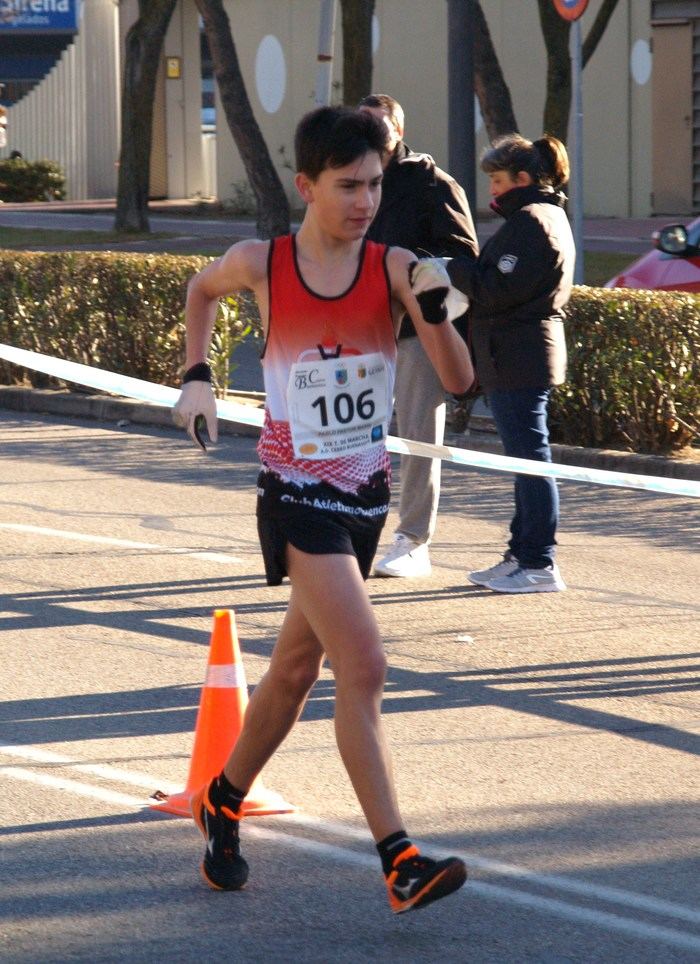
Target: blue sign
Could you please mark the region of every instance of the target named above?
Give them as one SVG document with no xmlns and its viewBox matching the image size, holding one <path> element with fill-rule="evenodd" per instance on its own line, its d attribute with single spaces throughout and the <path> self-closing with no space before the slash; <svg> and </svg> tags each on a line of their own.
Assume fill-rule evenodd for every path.
<svg viewBox="0 0 700 964">
<path fill-rule="evenodd" d="M 76 33 L 78 29 L 80 0 L 0 0 L 0 35 L 10 33 L 15 35 L 19 34 Z"/>
</svg>

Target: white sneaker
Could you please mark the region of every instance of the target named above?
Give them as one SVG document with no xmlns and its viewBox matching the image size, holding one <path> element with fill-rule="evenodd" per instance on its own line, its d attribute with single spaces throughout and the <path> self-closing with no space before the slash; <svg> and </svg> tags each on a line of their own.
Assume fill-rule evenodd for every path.
<svg viewBox="0 0 700 964">
<path fill-rule="evenodd" d="M 427 544 L 418 544 L 401 533 L 396 533 L 393 545 L 382 559 L 374 564 L 374 576 L 405 578 L 430 576 L 432 570 Z"/>
<path fill-rule="evenodd" d="M 500 562 L 486 569 L 469 573 L 468 576 L 469 581 L 476 585 L 483 586 L 487 586 L 490 581 L 499 577 L 508 575 L 515 571 L 519 566 L 517 559 L 516 560 L 508 550 Z"/>
<path fill-rule="evenodd" d="M 486 584 L 487 588 L 496 592 L 508 593 L 558 592 L 567 589 L 556 564 L 554 565 L 538 569 L 519 567 L 509 574 L 494 578 Z"/>
</svg>

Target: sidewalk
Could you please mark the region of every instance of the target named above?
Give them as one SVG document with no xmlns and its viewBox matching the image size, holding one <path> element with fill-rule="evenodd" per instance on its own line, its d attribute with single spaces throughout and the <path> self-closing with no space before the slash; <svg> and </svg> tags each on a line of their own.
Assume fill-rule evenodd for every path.
<svg viewBox="0 0 700 964">
<path fill-rule="evenodd" d="M 173 429 L 171 410 L 166 407 L 134 400 L 84 392 L 24 388 L 20 386 L 0 386 L 0 409 L 55 415 L 70 418 L 93 419 L 105 422 L 115 422 L 118 428 L 130 424 L 156 426 Z M 588 449 L 581 447 L 552 444 L 552 456 L 555 463 L 629 473 L 700 481 L 700 450 L 695 450 L 685 458 L 670 458 L 613 450 Z M 468 429 L 463 432 L 446 432 L 445 444 L 453 447 L 502 454 L 502 446 L 497 436 L 490 432 Z M 255 427 L 219 421 L 220 434 L 257 437 L 259 433 Z M 264 403 L 264 395 L 259 392 L 236 392 L 230 394 L 235 401 L 261 408 Z"/>
<path fill-rule="evenodd" d="M 149 203 L 149 217 L 152 230 L 171 231 L 178 236 L 205 238 L 210 242 L 222 239 L 229 241 L 256 236 L 254 218 L 238 217 L 221 211 L 216 202 L 197 199 L 168 199 Z M 0 224 L 16 227 L 38 227 L 71 230 L 112 230 L 115 207 L 114 199 L 99 200 L 10 203 L 0 204 Z M 650 249 L 652 232 L 665 224 L 688 221 L 688 217 L 668 215 L 660 217 L 632 218 L 612 218 L 594 217 L 584 218 L 583 234 L 588 248 L 638 254 Z M 483 242 L 501 225 L 501 218 L 482 213 L 477 218 L 477 234 Z M 153 249 L 170 242 L 159 240 L 150 245 Z M 128 243 L 141 246 L 150 242 L 140 241 Z M 171 243 L 177 243 L 177 237 Z"/>
</svg>

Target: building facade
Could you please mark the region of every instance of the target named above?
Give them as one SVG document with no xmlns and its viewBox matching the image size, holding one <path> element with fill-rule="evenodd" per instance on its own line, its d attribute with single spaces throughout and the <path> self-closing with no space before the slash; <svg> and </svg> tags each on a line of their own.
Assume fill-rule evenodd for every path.
<svg viewBox="0 0 700 964">
<path fill-rule="evenodd" d="M 7 143 L 0 151 L 1 158 L 16 150 L 29 160 L 49 159 L 60 163 L 66 175 L 68 195 L 72 199 L 115 196 L 118 153 L 118 122 L 120 91 L 120 55 L 118 37 L 118 6 L 112 0 L 0 0 L 0 101 L 7 109 Z"/>
<path fill-rule="evenodd" d="M 700 92 L 700 23 L 700 0 L 620 0 L 603 37 L 583 73 L 583 204 L 587 215 L 608 216 L 687 215 L 700 210 Z M 118 155 L 120 59 L 125 33 L 138 14 L 138 0 L 82 0 L 78 32 L 49 75 L 8 109 L 8 144 L 0 156 L 15 148 L 28 157 L 49 157 L 67 168 L 69 197 L 114 196 Z M 165 40 L 155 107 L 151 194 L 160 197 L 216 197 L 230 205 L 246 195 L 246 173 L 216 95 L 194 0 L 179 0 Z M 272 158 L 293 201 L 293 131 L 298 118 L 314 106 L 321 0 L 225 0 L 249 98 Z M 373 32 L 374 90 L 392 93 L 406 109 L 406 140 L 415 149 L 430 152 L 442 167 L 448 168 L 447 3 L 443 0 L 377 0 Z M 546 56 L 536 0 L 481 0 L 522 134 L 534 138 L 541 134 L 545 96 Z M 342 102 L 342 33 L 337 13 L 332 68 L 332 100 Z M 585 37 L 603 1 L 591 0 L 580 22 Z M 476 112 L 477 153 L 487 145 L 486 133 L 478 108 Z M 488 206 L 485 178 L 477 174 L 479 208 Z M 34 2 L 40 0 L 0 0 L 0 5 Z"/>
</svg>

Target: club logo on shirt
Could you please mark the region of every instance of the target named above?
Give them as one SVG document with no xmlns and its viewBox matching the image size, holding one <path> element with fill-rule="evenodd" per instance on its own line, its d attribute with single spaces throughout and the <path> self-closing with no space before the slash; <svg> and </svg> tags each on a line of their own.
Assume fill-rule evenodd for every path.
<svg viewBox="0 0 700 964">
<path fill-rule="evenodd" d="M 506 274 L 512 273 L 516 266 L 518 261 L 518 257 L 511 254 L 505 254 L 498 260 L 497 267 L 501 273 Z"/>
<path fill-rule="evenodd" d="M 295 374 L 295 385 L 297 389 L 316 388 L 325 386 L 325 380 L 317 368 L 299 369 Z"/>
<path fill-rule="evenodd" d="M 336 384 L 340 386 L 346 385 L 348 381 L 348 373 L 346 367 L 340 367 L 335 370 L 335 374 Z"/>
</svg>

